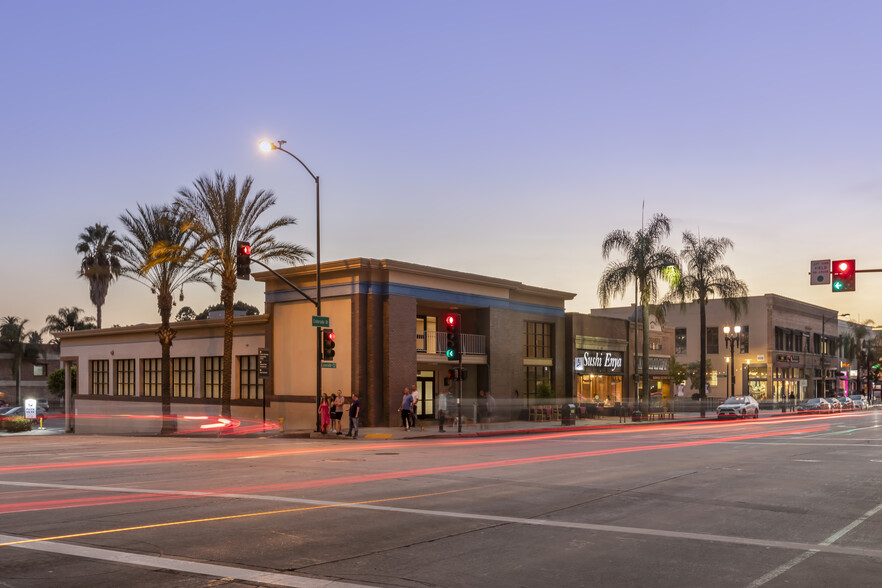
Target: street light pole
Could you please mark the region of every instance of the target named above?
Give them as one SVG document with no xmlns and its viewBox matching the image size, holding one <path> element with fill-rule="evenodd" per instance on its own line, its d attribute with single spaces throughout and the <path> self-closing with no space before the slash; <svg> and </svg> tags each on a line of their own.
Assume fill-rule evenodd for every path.
<svg viewBox="0 0 882 588">
<path fill-rule="evenodd" d="M 731 372 L 730 382 L 729 386 L 731 390 L 731 396 L 735 397 L 735 377 L 734 354 L 734 349 L 735 345 L 740 339 L 741 326 L 735 325 L 732 329 L 728 325 L 723 328 L 725 335 L 725 339 L 730 349 L 730 358 L 729 365 Z"/>
<path fill-rule="evenodd" d="M 316 295 L 314 303 L 316 308 L 316 315 L 321 317 L 321 272 L 320 267 L 321 263 L 320 210 L 320 182 L 319 177 L 315 175 L 301 159 L 282 147 L 287 141 L 279 140 L 275 143 L 264 140 L 259 143 L 260 149 L 265 152 L 276 150 L 283 152 L 296 160 L 309 174 L 314 180 L 316 189 Z M 316 432 L 321 431 L 321 419 L 320 410 L 322 387 L 322 337 L 321 326 L 316 326 Z"/>
</svg>

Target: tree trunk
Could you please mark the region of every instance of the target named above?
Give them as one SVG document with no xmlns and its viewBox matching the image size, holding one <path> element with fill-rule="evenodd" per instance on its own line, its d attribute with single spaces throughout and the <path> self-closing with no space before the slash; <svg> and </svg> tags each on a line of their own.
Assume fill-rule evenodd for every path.
<svg viewBox="0 0 882 588">
<path fill-rule="evenodd" d="M 161 346 L 161 368 L 162 372 L 161 391 L 161 401 L 162 423 L 160 434 L 165 435 L 176 433 L 176 424 L 172 419 L 170 406 L 172 395 L 172 371 L 170 350 L 176 331 L 170 327 L 170 317 L 172 306 L 172 296 L 167 293 L 158 295 L 158 303 L 162 326 L 157 332 Z"/>
<path fill-rule="evenodd" d="M 701 297 L 698 301 L 699 305 L 700 321 L 699 320 L 700 331 L 699 335 L 700 343 L 699 381 L 700 385 L 699 395 L 700 409 L 700 415 L 703 419 L 706 415 L 707 393 L 706 395 L 707 381 L 707 354 L 706 341 L 707 337 L 706 320 L 706 301 Z"/>
<path fill-rule="evenodd" d="M 221 300 L 224 307 L 224 351 L 221 398 L 221 416 L 225 418 L 231 418 L 232 377 L 233 351 L 233 324 L 234 314 L 233 309 L 236 284 L 235 273 L 231 279 L 226 276 L 222 278 Z"/>
</svg>

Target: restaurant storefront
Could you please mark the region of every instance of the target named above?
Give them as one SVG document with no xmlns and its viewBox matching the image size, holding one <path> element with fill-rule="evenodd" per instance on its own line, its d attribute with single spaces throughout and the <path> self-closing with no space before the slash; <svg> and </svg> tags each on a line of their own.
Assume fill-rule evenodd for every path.
<svg viewBox="0 0 882 588">
<path fill-rule="evenodd" d="M 574 358 L 574 371 L 576 380 L 574 394 L 574 400 L 579 404 L 603 404 L 606 408 L 622 402 L 623 396 L 623 378 L 624 352 L 620 351 L 604 349 L 577 350 L 580 354 Z"/>
</svg>

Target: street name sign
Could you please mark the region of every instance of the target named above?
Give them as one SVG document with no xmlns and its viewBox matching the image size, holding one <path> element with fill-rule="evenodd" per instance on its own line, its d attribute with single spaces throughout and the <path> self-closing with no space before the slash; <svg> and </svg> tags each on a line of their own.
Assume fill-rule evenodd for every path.
<svg viewBox="0 0 882 588">
<path fill-rule="evenodd" d="M 817 260 L 811 261 L 811 285 L 831 284 L 831 260 L 827 260 Z"/>
<path fill-rule="evenodd" d="M 330 321 L 329 317 L 323 316 L 312 316 L 312 327 L 330 327 Z"/>
<path fill-rule="evenodd" d="M 336 363 L 334 362 L 322 362 L 321 365 L 322 368 L 336 368 Z"/>
</svg>

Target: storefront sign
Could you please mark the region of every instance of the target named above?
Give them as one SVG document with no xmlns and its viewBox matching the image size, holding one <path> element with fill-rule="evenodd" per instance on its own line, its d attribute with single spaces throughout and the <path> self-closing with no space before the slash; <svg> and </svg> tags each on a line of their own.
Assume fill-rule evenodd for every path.
<svg viewBox="0 0 882 588">
<path fill-rule="evenodd" d="M 602 351 L 590 350 L 584 352 L 584 354 L 575 358 L 574 365 L 574 370 L 578 372 L 583 372 L 601 374 L 621 374 L 623 363 L 623 353 L 615 351 Z"/>
<path fill-rule="evenodd" d="M 800 363 L 800 357 L 792 355 L 779 355 L 776 357 L 776 361 L 782 363 Z"/>
</svg>

